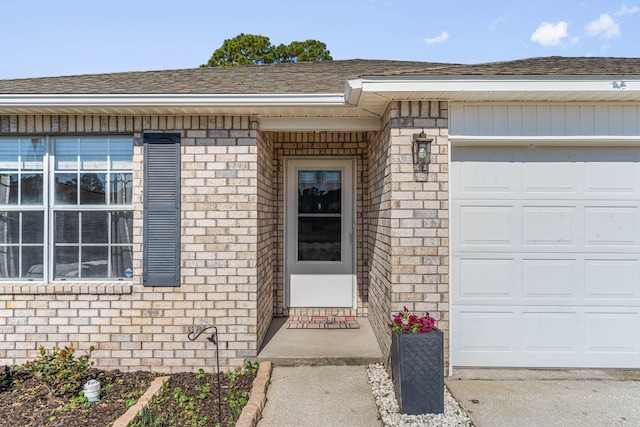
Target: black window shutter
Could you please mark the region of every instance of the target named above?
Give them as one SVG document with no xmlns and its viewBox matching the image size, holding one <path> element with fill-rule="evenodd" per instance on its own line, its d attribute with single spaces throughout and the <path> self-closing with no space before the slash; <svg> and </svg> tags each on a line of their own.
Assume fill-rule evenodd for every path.
<svg viewBox="0 0 640 427">
<path fill-rule="evenodd" d="M 143 286 L 167 287 L 180 285 L 180 133 L 144 133 L 144 223 L 143 235 L 144 239 L 143 250 Z"/>
</svg>

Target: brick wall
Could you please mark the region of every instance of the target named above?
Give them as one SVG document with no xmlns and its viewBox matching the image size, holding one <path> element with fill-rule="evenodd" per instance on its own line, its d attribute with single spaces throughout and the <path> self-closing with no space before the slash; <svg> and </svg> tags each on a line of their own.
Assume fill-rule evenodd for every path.
<svg viewBox="0 0 640 427">
<path fill-rule="evenodd" d="M 159 371 L 181 371 L 214 366 L 215 354 L 213 345 L 202 337 L 196 342 L 187 341 L 187 331 L 193 325 L 217 325 L 221 344 L 220 361 L 223 366 L 240 366 L 246 357 L 255 356 L 257 345 L 257 271 L 258 229 L 257 123 L 249 117 L 75 116 L 0 116 L 0 135 L 81 135 L 119 133 L 132 135 L 137 143 L 134 149 L 134 280 L 130 283 L 74 283 L 56 285 L 0 283 L 0 364 L 19 363 L 35 358 L 38 346 L 64 346 L 73 341 L 81 350 L 96 345 L 94 355 L 98 366 L 128 369 L 153 369 Z M 141 285 L 142 252 L 143 148 L 141 144 L 143 131 L 173 131 L 182 134 L 181 286 L 176 288 L 146 288 Z M 266 232 L 262 223 L 261 234 Z"/>
<path fill-rule="evenodd" d="M 268 134 L 260 133 L 258 138 L 257 191 L 257 272 L 257 339 L 259 345 L 263 341 L 273 317 L 274 309 L 274 286 L 277 270 L 277 223 L 276 219 L 277 203 L 277 193 L 274 183 L 277 175 L 274 156 L 273 143 Z"/>
<path fill-rule="evenodd" d="M 384 129 L 372 145 L 370 165 L 371 198 L 369 243 L 372 248 L 371 291 L 372 298 L 370 319 L 383 351 L 388 352 L 390 345 L 390 332 L 386 325 L 390 319 L 390 314 L 400 311 L 405 305 L 410 311 L 421 312 L 428 311 L 437 321 L 437 326 L 445 332 L 445 353 L 448 365 L 449 339 L 449 230 L 448 155 L 448 104 L 441 102 L 400 102 L 391 104 L 384 118 Z M 414 171 L 411 146 L 414 134 L 422 132 L 433 139 L 428 173 L 418 173 Z"/>
</svg>

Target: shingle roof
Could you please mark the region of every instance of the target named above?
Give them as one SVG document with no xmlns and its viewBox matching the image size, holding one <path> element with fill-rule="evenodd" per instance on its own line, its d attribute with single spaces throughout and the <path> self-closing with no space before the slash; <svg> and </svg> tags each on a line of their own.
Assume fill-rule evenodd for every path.
<svg viewBox="0 0 640 427">
<path fill-rule="evenodd" d="M 346 60 L 309 63 L 292 63 L 239 67 L 202 68 L 158 71 L 133 72 L 5 80 L 0 80 L 0 94 L 298 94 L 343 93 L 346 80 L 362 77 L 393 76 L 456 77 L 465 76 L 640 76 L 640 58 L 614 58 L 592 57 L 577 58 L 563 57 L 545 57 L 471 65 L 422 62 L 368 60 Z"/>
</svg>

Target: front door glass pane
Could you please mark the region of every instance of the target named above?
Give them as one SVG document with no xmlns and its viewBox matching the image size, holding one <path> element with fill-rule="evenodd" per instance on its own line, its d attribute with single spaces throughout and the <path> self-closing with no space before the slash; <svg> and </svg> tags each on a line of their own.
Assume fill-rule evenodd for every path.
<svg viewBox="0 0 640 427">
<path fill-rule="evenodd" d="M 342 202 L 341 198 L 342 182 L 342 172 L 338 170 L 300 170 L 298 174 L 298 261 L 341 261 L 342 257 L 341 250 L 342 246 L 341 223 Z"/>
</svg>

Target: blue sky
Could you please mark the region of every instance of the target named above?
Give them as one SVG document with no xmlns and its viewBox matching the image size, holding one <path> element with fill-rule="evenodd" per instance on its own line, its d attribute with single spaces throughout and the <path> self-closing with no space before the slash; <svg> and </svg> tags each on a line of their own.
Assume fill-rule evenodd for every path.
<svg viewBox="0 0 640 427">
<path fill-rule="evenodd" d="M 325 42 L 334 59 L 386 59 L 442 62 L 475 63 L 554 55 L 569 56 L 611 56 L 640 57 L 640 0 L 347 0 L 74 0 L 0 0 L 0 38 L 2 45 L 0 56 L 0 79 L 112 72 L 172 69 L 196 67 L 205 62 L 224 40 L 242 33 L 265 35 L 275 44 L 314 39 Z"/>
</svg>

